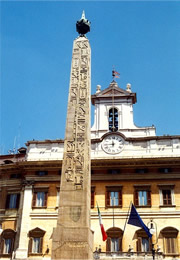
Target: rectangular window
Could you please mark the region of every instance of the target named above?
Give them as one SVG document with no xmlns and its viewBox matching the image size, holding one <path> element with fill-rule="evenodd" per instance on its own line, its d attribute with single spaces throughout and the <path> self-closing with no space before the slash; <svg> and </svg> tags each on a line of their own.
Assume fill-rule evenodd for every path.
<svg viewBox="0 0 180 260">
<path fill-rule="evenodd" d="M 134 202 L 135 206 L 144 207 L 150 207 L 151 205 L 151 195 L 150 186 L 135 186 Z"/>
<path fill-rule="evenodd" d="M 111 238 L 111 252 L 118 252 L 119 250 L 119 239 L 117 238 Z"/>
<path fill-rule="evenodd" d="M 48 175 L 48 171 L 36 171 L 36 175 L 41 176 L 43 176 Z"/>
<path fill-rule="evenodd" d="M 13 194 L 9 194 L 7 195 L 6 204 L 6 209 L 18 209 L 19 205 L 20 195 L 19 193 L 15 193 Z"/>
<path fill-rule="evenodd" d="M 111 192 L 110 193 L 110 206 L 118 206 L 119 204 L 119 192 L 117 191 L 113 191 Z"/>
<path fill-rule="evenodd" d="M 106 207 L 122 207 L 122 186 L 109 186 L 107 187 L 106 188 Z"/>
<path fill-rule="evenodd" d="M 147 206 L 148 205 L 147 196 L 147 191 L 138 191 L 138 200 L 139 206 Z"/>
<path fill-rule="evenodd" d="M 32 253 L 40 253 L 40 246 L 41 238 L 37 237 L 38 238 L 33 238 Z"/>
<path fill-rule="evenodd" d="M 142 252 L 148 252 L 149 250 L 149 239 L 147 238 L 142 238 Z"/>
<path fill-rule="evenodd" d="M 175 206 L 175 202 L 174 189 L 175 185 L 173 184 L 166 185 L 160 184 L 157 186 L 159 187 L 160 201 L 160 206 L 162 207 Z"/>
<path fill-rule="evenodd" d="M 43 207 L 45 204 L 45 192 L 37 192 L 37 196 L 36 205 L 38 207 Z"/>
<path fill-rule="evenodd" d="M 171 190 L 162 190 L 163 201 L 163 205 L 172 205 L 171 194 Z"/>
<path fill-rule="evenodd" d="M 137 241 L 137 252 L 147 252 L 152 250 L 152 242 L 150 238 L 148 238 L 146 233 L 144 232 L 146 231 L 139 231 L 140 234 L 141 232 L 141 236 L 137 235 L 138 236 Z"/>
<path fill-rule="evenodd" d="M 33 197 L 32 206 L 35 207 L 47 207 L 47 199 L 48 195 L 47 191 L 37 191 L 33 193 Z"/>
<path fill-rule="evenodd" d="M 17 194 L 11 194 L 10 197 L 9 208 L 11 209 L 16 208 Z"/>
<path fill-rule="evenodd" d="M 12 243 L 12 239 L 8 238 L 9 239 L 5 239 L 4 242 L 4 252 L 2 253 L 6 254 L 10 254 L 11 252 Z"/>
<path fill-rule="evenodd" d="M 177 253 L 177 239 L 172 237 L 166 237 L 165 240 L 165 245 L 166 253 L 169 254 L 173 254 Z"/>
</svg>

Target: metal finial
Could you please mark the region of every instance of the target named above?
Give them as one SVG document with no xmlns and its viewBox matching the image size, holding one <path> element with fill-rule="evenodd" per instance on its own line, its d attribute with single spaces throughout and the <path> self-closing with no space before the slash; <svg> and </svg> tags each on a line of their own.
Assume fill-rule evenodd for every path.
<svg viewBox="0 0 180 260">
<path fill-rule="evenodd" d="M 81 35 L 79 36 L 83 36 L 90 31 L 90 21 L 89 21 L 85 18 L 85 14 L 84 10 L 83 10 L 81 19 L 76 22 L 76 28 L 77 32 Z"/>
<path fill-rule="evenodd" d="M 86 19 L 85 16 L 85 11 L 83 10 L 82 14 L 81 19 Z"/>
</svg>

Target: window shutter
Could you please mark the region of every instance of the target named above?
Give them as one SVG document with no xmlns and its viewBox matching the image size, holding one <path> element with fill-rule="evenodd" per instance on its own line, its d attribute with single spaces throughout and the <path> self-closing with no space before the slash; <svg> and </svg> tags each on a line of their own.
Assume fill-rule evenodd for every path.
<svg viewBox="0 0 180 260">
<path fill-rule="evenodd" d="M 0 254 L 3 254 L 4 243 L 4 239 L 0 236 Z"/>
<path fill-rule="evenodd" d="M 12 253 L 14 249 L 14 238 L 11 238 L 11 244 L 10 249 L 10 253 Z"/>
<path fill-rule="evenodd" d="M 166 244 L 166 253 L 177 253 L 176 240 L 176 238 L 175 238 L 167 237 L 169 238 L 165 238 Z"/>
<path fill-rule="evenodd" d="M 151 191 L 149 189 L 147 192 L 147 205 L 150 206 L 151 206 Z"/>
<path fill-rule="evenodd" d="M 47 202 L 48 194 L 49 193 L 45 192 L 44 205 L 43 206 L 47 207 Z"/>
<path fill-rule="evenodd" d="M 32 248 L 33 238 L 31 237 L 30 236 L 28 248 L 28 253 L 32 253 Z"/>
<path fill-rule="evenodd" d="M 10 208 L 9 207 L 10 199 L 10 194 L 8 194 L 6 198 L 6 209 Z"/>
<path fill-rule="evenodd" d="M 35 192 L 33 193 L 32 206 L 35 207 L 36 206 L 37 192 Z"/>
<path fill-rule="evenodd" d="M 106 207 L 109 207 L 110 205 L 110 192 L 108 191 L 106 191 Z"/>
<path fill-rule="evenodd" d="M 95 192 L 93 191 L 91 191 L 91 208 L 94 208 L 94 200 Z"/>
<path fill-rule="evenodd" d="M 111 238 L 109 236 L 106 241 L 106 251 L 109 252 L 111 251 Z"/>
<path fill-rule="evenodd" d="M 163 204 L 163 194 L 161 189 L 159 190 L 160 202 L 160 206 L 164 205 Z"/>
<path fill-rule="evenodd" d="M 165 238 L 166 242 L 166 253 L 171 253 L 171 240 L 170 242 L 171 238 Z"/>
<path fill-rule="evenodd" d="M 20 197 L 20 193 L 17 194 L 16 205 L 16 209 L 20 208 L 19 207 Z"/>
<path fill-rule="evenodd" d="M 134 195 L 134 202 L 135 206 L 138 206 L 139 205 L 138 200 L 138 192 L 139 191 L 135 190 Z"/>
<path fill-rule="evenodd" d="M 120 237 L 119 240 L 119 251 L 122 252 L 122 237 Z"/>
<path fill-rule="evenodd" d="M 176 238 L 171 238 L 172 240 L 172 253 L 176 253 L 177 246 L 176 245 Z"/>
<path fill-rule="evenodd" d="M 43 243 L 43 237 L 41 237 L 40 240 L 40 244 L 39 251 L 40 249 L 39 253 L 42 253 Z"/>
<path fill-rule="evenodd" d="M 122 207 L 122 190 L 120 190 L 119 193 L 119 206 Z"/>
<path fill-rule="evenodd" d="M 140 237 L 138 237 L 137 242 L 137 252 L 141 252 L 141 248 L 142 238 Z"/>
<path fill-rule="evenodd" d="M 171 190 L 169 190 L 167 194 L 168 196 L 168 205 L 172 205 L 171 196 Z"/>
</svg>

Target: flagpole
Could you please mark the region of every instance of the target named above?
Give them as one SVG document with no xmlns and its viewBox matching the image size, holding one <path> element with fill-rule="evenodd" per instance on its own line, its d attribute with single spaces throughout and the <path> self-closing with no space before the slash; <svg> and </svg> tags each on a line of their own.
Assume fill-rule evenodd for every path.
<svg viewBox="0 0 180 260">
<path fill-rule="evenodd" d="M 123 234 L 124 234 L 127 223 L 129 215 L 130 209 L 132 205 L 132 201 L 131 200 L 129 207 L 127 215 L 126 220 L 124 227 Z"/>
</svg>

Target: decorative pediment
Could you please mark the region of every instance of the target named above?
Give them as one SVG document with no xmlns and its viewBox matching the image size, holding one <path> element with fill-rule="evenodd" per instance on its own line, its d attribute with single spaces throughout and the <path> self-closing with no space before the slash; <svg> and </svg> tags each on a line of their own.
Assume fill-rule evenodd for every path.
<svg viewBox="0 0 180 260">
<path fill-rule="evenodd" d="M 92 104 L 94 104 L 96 99 L 108 99 L 113 97 L 116 98 L 128 98 L 132 99 L 132 103 L 136 103 L 136 93 L 132 93 L 131 90 L 125 90 L 119 87 L 117 83 L 118 82 L 112 81 L 109 86 L 109 87 L 101 91 L 100 92 L 100 88 L 93 96 L 92 94 Z"/>
<path fill-rule="evenodd" d="M 105 96 L 120 95 L 127 95 L 131 94 L 127 91 L 123 89 L 119 88 L 118 84 L 114 81 L 112 81 L 109 86 L 109 87 L 102 91 L 98 93 L 96 93 L 96 96 L 100 97 L 101 96 Z"/>
<path fill-rule="evenodd" d="M 46 231 L 43 230 L 37 227 L 29 231 L 29 236 L 32 237 L 40 237 L 44 236 L 44 235 Z"/>
</svg>

